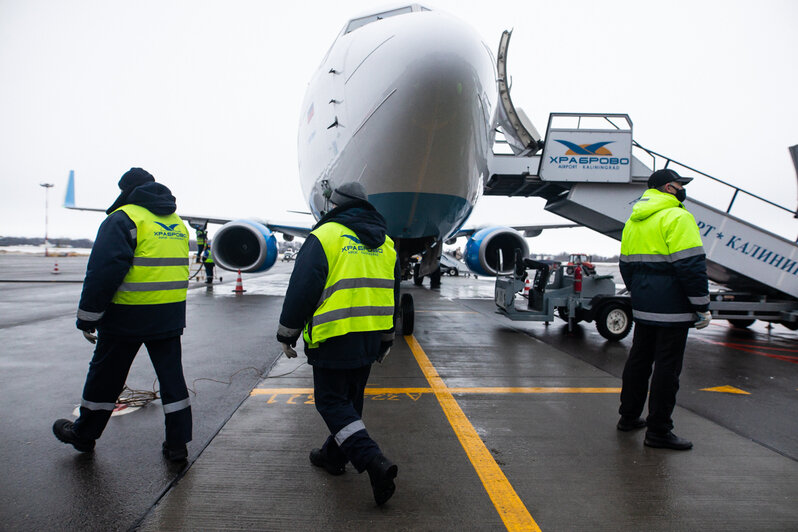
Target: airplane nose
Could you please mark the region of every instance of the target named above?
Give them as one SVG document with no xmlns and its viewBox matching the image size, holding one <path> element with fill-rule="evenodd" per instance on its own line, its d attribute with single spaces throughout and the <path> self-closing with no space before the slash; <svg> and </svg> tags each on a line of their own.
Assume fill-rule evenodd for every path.
<svg viewBox="0 0 798 532">
<path fill-rule="evenodd" d="M 403 233 L 410 226 L 429 234 L 429 228 L 419 228 L 418 206 L 433 197 L 460 205 L 460 209 L 447 208 L 453 223 L 478 198 L 481 179 L 486 173 L 492 111 L 496 98 L 495 73 L 490 53 L 473 30 L 458 20 L 444 14 L 420 13 L 403 17 L 420 17 L 411 24 L 400 24 L 402 17 L 377 23 L 372 30 L 385 31 L 384 38 L 372 50 L 350 51 L 350 59 L 362 61 L 346 82 L 348 101 L 369 102 L 361 108 L 353 138 L 363 154 L 371 154 L 363 179 L 368 181 L 369 194 L 401 193 L 407 198 L 403 228 L 394 230 Z M 373 83 L 376 78 L 388 83 Z M 369 30 L 368 26 L 356 31 Z"/>
</svg>

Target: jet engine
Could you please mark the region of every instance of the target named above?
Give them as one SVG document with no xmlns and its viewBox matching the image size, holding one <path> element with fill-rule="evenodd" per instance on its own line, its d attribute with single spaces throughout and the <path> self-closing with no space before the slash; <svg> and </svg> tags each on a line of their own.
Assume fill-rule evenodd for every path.
<svg viewBox="0 0 798 532">
<path fill-rule="evenodd" d="M 476 232 L 468 239 L 465 250 L 465 261 L 470 270 L 478 275 L 493 276 L 500 274 L 509 274 L 513 271 L 515 252 L 520 248 L 523 258 L 529 254 L 528 245 L 522 234 L 512 228 L 498 226 L 485 228 Z"/>
<path fill-rule="evenodd" d="M 264 225 L 256 221 L 242 219 L 228 222 L 217 231 L 212 240 L 212 253 L 215 263 L 226 270 L 246 272 L 262 272 L 272 267 L 276 261 L 278 254 L 276 238 L 272 232 Z"/>
</svg>

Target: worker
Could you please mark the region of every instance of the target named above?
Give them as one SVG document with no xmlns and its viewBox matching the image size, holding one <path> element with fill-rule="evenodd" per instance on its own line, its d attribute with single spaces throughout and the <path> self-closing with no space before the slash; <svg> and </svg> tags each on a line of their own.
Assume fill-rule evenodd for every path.
<svg viewBox="0 0 798 532">
<path fill-rule="evenodd" d="M 196 234 L 197 251 L 196 258 L 196 263 L 202 262 L 203 253 L 206 246 L 207 236 L 207 225 L 199 226 L 195 226 Z"/>
<path fill-rule="evenodd" d="M 303 336 L 308 363 L 313 367 L 315 405 L 331 433 L 321 448 L 312 449 L 309 457 L 312 465 L 322 468 L 332 475 L 344 474 L 347 461 L 360 473 L 368 471 L 375 501 L 381 506 L 394 494 L 398 467 L 386 457 L 367 431 L 362 418 L 365 390 L 372 363 L 384 360 L 393 342 L 399 286 L 401 277 L 393 242 L 387 235 L 387 222 L 367 200 L 365 188 L 360 183 L 346 183 L 335 189 L 329 198 L 333 208 L 322 217 L 299 250 L 284 300 L 277 336 L 284 352 L 290 358 L 298 356 L 294 348 L 299 337 Z"/>
<path fill-rule="evenodd" d="M 711 319 L 705 254 L 697 224 L 684 205 L 686 194 L 683 186 L 693 179 L 682 177 L 670 168 L 653 172 L 648 180 L 648 189 L 636 203 L 622 233 L 620 271 L 632 300 L 634 327 L 633 344 L 623 370 L 619 430 L 626 431 L 647 427 L 644 444 L 650 447 L 686 450 L 692 448 L 692 442 L 674 435 L 671 416 L 674 410 L 688 332 L 691 326 L 701 329 L 707 326 Z M 647 394 L 649 398 L 649 413 L 645 420 L 641 418 Z"/>
<path fill-rule="evenodd" d="M 206 273 L 206 284 L 213 284 L 214 268 L 215 264 L 214 261 L 211 248 L 211 242 L 212 241 L 208 240 L 203 253 L 203 260 L 204 266 Z"/>
<path fill-rule="evenodd" d="M 92 452 L 114 409 L 133 361 L 142 343 L 146 346 L 160 384 L 160 394 L 165 416 L 165 439 L 161 450 L 168 460 L 176 462 L 185 461 L 187 457 L 186 443 L 192 439 L 192 414 L 181 361 L 181 335 L 186 323 L 186 299 L 189 267 L 188 230 L 176 213 L 175 198 L 167 187 L 155 181 L 152 175 L 140 168 L 131 168 L 119 181 L 120 195 L 107 211 L 108 216 L 100 226 L 88 263 L 77 315 L 77 327 L 88 341 L 96 346 L 85 383 L 77 421 L 58 419 L 52 427 L 57 439 L 82 452 Z"/>
</svg>

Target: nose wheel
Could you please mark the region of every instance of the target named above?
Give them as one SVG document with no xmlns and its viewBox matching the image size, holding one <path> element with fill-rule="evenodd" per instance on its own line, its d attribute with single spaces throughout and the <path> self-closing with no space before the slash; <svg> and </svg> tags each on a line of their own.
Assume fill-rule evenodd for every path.
<svg viewBox="0 0 798 532">
<path fill-rule="evenodd" d="M 414 328 L 414 304 L 412 294 L 402 294 L 400 301 L 400 313 L 401 325 L 400 329 L 402 335 L 412 335 Z"/>
</svg>

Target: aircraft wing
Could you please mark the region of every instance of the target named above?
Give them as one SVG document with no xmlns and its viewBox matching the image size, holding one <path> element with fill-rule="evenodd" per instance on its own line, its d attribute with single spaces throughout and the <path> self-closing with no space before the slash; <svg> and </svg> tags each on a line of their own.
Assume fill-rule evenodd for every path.
<svg viewBox="0 0 798 532">
<path fill-rule="evenodd" d="M 540 235 L 542 231 L 548 229 L 567 228 L 582 227 L 578 224 L 544 224 L 542 225 L 533 225 L 511 226 L 511 228 L 522 233 L 526 237 L 535 237 Z M 463 228 L 457 231 L 451 238 L 455 238 L 464 236 L 469 237 L 484 227 L 474 227 L 472 228 Z"/>
<path fill-rule="evenodd" d="M 306 226 L 275 223 L 262 220 L 256 220 L 272 231 L 300 238 L 306 238 L 310 233 L 315 222 Z M 100 212 L 106 213 L 107 208 L 80 207 L 75 205 L 74 178 L 74 171 L 70 171 L 63 207 L 68 209 L 85 211 Z M 201 227 L 205 226 L 209 223 L 223 225 L 234 220 L 231 218 L 224 218 L 202 215 L 190 215 L 178 213 L 181 218 L 193 228 Z"/>
</svg>

